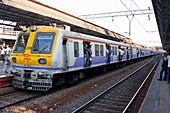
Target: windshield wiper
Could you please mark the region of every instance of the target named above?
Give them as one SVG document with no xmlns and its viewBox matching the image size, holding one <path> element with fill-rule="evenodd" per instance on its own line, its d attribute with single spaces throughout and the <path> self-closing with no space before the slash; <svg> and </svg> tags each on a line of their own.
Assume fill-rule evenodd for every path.
<svg viewBox="0 0 170 113">
<path fill-rule="evenodd" d="M 49 48 L 49 44 L 47 45 L 43 48 L 43 49 L 39 51 L 39 53 L 43 52 L 48 46 Z"/>
</svg>

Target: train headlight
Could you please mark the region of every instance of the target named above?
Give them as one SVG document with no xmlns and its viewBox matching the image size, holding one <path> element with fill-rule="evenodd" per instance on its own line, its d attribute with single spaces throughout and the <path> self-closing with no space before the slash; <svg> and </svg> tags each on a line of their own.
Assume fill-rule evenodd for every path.
<svg viewBox="0 0 170 113">
<path fill-rule="evenodd" d="M 30 26 L 30 30 L 33 32 L 37 30 L 37 26 Z"/>
<path fill-rule="evenodd" d="M 41 64 L 46 64 L 47 63 L 46 59 L 42 58 L 41 58 L 37 61 Z"/>
<path fill-rule="evenodd" d="M 13 57 L 12 60 L 15 64 L 16 62 L 16 57 Z"/>
<path fill-rule="evenodd" d="M 25 31 L 26 33 L 27 29 L 26 26 L 20 26 L 20 27 L 24 33 Z"/>
</svg>

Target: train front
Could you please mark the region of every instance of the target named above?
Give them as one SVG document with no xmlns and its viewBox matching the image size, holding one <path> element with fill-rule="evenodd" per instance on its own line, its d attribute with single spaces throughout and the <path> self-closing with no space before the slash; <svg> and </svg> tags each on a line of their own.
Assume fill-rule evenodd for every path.
<svg viewBox="0 0 170 113">
<path fill-rule="evenodd" d="M 23 89 L 41 91 L 46 91 L 51 88 L 52 88 L 52 80 L 53 76 L 52 69 L 53 71 L 52 64 L 52 59 L 54 48 L 55 43 L 56 41 L 55 36 L 57 36 L 58 31 L 56 31 L 56 29 L 52 27 L 38 27 L 32 26 L 19 34 L 13 50 L 13 52 L 10 58 L 11 63 L 11 67 L 12 67 L 10 71 L 14 76 L 13 80 L 12 82 L 14 87 Z"/>
</svg>

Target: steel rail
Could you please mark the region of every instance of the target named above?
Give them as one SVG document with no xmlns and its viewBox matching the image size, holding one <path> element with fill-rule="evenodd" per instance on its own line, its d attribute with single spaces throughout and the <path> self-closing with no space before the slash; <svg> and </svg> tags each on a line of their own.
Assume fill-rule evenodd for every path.
<svg viewBox="0 0 170 113">
<path fill-rule="evenodd" d="M 147 65 L 149 64 L 154 60 L 156 59 L 154 59 L 149 62 L 145 64 L 141 67 L 131 73 L 127 76 L 116 83 L 104 91 L 93 98 L 78 108 L 73 111 L 72 112 L 72 113 L 76 113 L 81 112 L 87 108 L 97 100 L 99 99 L 106 94 L 110 92 L 108 91 L 110 91 L 115 87 L 122 83 L 124 82 L 122 81 L 124 81 L 139 71 Z"/>
<path fill-rule="evenodd" d="M 23 98 L 22 95 L 20 95 L 19 100 L 11 99 L 9 100 L 14 101 L 9 103 L 7 102 L 3 103 L 7 105 L 0 106 L 0 110 L 5 109 L 3 108 L 9 107 L 13 105 L 20 104 L 18 103 L 26 102 L 26 101 L 41 97 L 54 93 L 56 90 L 57 89 L 52 89 L 54 90 L 51 90 L 47 92 L 37 92 L 37 94 L 32 94 L 34 95 L 31 94 L 25 95 L 25 93 L 23 93 Z M 7 99 L 11 97 L 10 95 L 13 93 L 18 93 L 22 92 L 20 93 L 25 92 L 27 91 L 15 91 L 7 94 L 5 96 L 8 98 Z M 0 97 L 4 96 L 4 95 L 0 95 Z M 7 97 L 8 94 L 9 94 L 9 97 Z M 0 102 L 2 102 L 1 100 Z"/>
<path fill-rule="evenodd" d="M 148 79 L 153 71 L 159 62 L 161 60 L 159 59 L 155 65 L 153 67 L 145 79 L 141 85 L 132 98 L 126 107 L 123 111 L 122 113 L 126 113 L 128 109 L 135 99 L 142 89 L 142 88 L 145 84 Z"/>
</svg>

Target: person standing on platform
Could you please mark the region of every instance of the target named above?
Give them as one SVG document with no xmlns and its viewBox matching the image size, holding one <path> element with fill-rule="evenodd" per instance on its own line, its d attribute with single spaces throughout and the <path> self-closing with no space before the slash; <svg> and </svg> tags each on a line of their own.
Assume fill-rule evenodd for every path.
<svg viewBox="0 0 170 113">
<path fill-rule="evenodd" d="M 5 49 L 2 45 L 0 46 L 1 52 L 1 57 L 4 64 L 5 62 Z"/>
<path fill-rule="evenodd" d="M 9 58 L 11 53 L 11 49 L 8 44 L 6 47 L 6 61 L 8 66 L 10 63 L 10 62 Z"/>
<path fill-rule="evenodd" d="M 160 76 L 158 80 L 162 80 L 162 76 L 164 72 L 164 75 L 163 80 L 167 80 L 167 73 L 168 75 L 167 71 L 168 67 L 168 62 L 167 53 L 164 53 L 162 64 L 161 67 L 162 65 L 161 73 L 160 71 Z"/>
<path fill-rule="evenodd" d="M 168 57 L 168 83 L 170 83 L 170 50 L 168 53 L 167 59 Z"/>
</svg>

